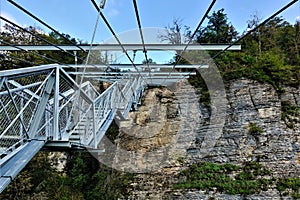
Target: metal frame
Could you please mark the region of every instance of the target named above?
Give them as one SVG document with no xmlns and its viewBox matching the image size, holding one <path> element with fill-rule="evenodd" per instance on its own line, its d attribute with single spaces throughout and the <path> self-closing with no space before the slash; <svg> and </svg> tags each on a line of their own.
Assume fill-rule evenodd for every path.
<svg viewBox="0 0 300 200">
<path fill-rule="evenodd" d="M 61 65 L 54 64 L 20 69 L 14 70 L 0 71 L 0 114 L 1 118 L 0 125 L 0 153 L 1 157 L 0 164 L 0 191 L 2 191 L 7 185 L 33 157 L 42 147 L 80 148 L 96 148 L 115 116 L 117 112 L 125 119 L 132 106 L 135 107 L 145 88 L 146 84 L 141 76 L 132 75 L 130 79 L 122 81 L 121 83 L 116 82 L 113 84 L 100 95 L 92 84 L 88 81 L 78 85 L 75 80 L 65 71 Z"/>
<path fill-rule="evenodd" d="M 127 80 L 127 85 L 132 87 L 124 87 L 120 93 L 121 87 L 117 82 L 111 85 L 106 91 L 100 95 L 90 82 L 83 83 L 80 87 L 76 82 L 60 65 L 47 65 L 43 66 L 33 67 L 14 70 L 0 71 L 0 84 L 1 88 L 0 96 L 1 104 L 0 115 L 2 111 L 2 121 L 8 121 L 7 125 L 3 124 L 5 129 L 0 130 L 1 152 L 2 157 L 15 155 L 15 149 L 10 150 L 12 143 L 6 138 L 14 138 L 20 142 L 25 140 L 29 141 L 39 139 L 47 141 L 50 143 L 64 143 L 66 148 L 75 146 L 80 147 L 96 148 L 104 133 L 103 124 L 106 124 L 106 130 L 108 127 L 107 119 L 110 123 L 117 110 L 121 111 L 125 118 L 127 113 L 125 112 L 131 103 L 138 100 L 136 94 L 147 86 L 140 76 L 131 76 L 131 80 Z M 15 133 L 20 122 L 23 129 L 18 129 L 30 134 L 29 135 L 19 134 Z M 94 129 L 90 130 L 91 120 L 87 120 L 87 116 L 92 120 Z M 78 136 L 78 141 L 71 141 L 74 135 Z M 15 113 L 13 116 L 9 116 L 12 109 Z M 86 127 L 85 131 L 81 131 L 80 127 Z M 77 111 L 79 118 L 75 118 Z M 42 80 L 36 80 L 37 76 Z M 70 124 L 74 125 L 70 130 Z M 24 116 L 28 116 L 25 121 Z M 7 145 L 3 146 L 5 142 Z"/>
</svg>

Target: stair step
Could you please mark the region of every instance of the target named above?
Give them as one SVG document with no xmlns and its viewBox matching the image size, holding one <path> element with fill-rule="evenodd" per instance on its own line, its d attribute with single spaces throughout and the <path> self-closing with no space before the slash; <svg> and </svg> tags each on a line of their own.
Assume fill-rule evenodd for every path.
<svg viewBox="0 0 300 200">
<path fill-rule="evenodd" d="M 69 138 L 70 141 L 76 141 L 74 140 L 79 141 L 80 139 L 80 135 L 74 135 L 72 134 Z"/>
</svg>

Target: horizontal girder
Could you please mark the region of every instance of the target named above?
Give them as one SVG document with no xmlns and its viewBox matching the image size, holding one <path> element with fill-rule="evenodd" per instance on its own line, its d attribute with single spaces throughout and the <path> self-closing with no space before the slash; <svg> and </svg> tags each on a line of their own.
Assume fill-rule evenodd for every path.
<svg viewBox="0 0 300 200">
<path fill-rule="evenodd" d="M 143 75 L 148 75 L 152 77 L 158 76 L 162 76 L 168 78 L 166 77 L 170 75 L 175 76 L 181 76 L 196 75 L 196 72 L 150 72 L 152 73 L 148 72 L 107 72 L 104 71 L 100 72 L 69 72 L 69 74 L 76 75 L 84 75 L 84 77 L 94 77 L 103 76 L 101 77 L 108 76 L 118 76 L 121 78 L 124 76 L 129 75 L 127 76 L 134 75 L 141 75 L 145 78 Z"/>
<path fill-rule="evenodd" d="M 166 69 L 190 69 L 203 68 L 207 68 L 210 67 L 206 64 L 195 64 L 175 65 L 175 66 L 172 64 L 148 64 L 150 65 L 142 64 L 135 64 L 136 68 L 139 69 L 159 69 L 157 68 Z M 106 69 L 110 68 L 115 69 L 135 69 L 133 65 L 131 64 L 106 64 L 108 65 L 102 64 L 96 64 L 94 65 L 69 65 L 63 66 L 63 68 L 67 68 L 84 69 Z"/>
<path fill-rule="evenodd" d="M 70 45 L 59 45 L 55 46 L 45 45 L 15 45 L 15 47 L 6 45 L 0 45 L 0 51 L 17 51 L 21 49 L 24 49 L 29 51 L 34 50 L 38 50 L 40 51 L 45 50 L 49 51 L 60 50 L 62 49 L 66 51 L 76 51 L 81 49 L 79 48 L 86 50 L 84 51 L 90 50 L 113 51 L 123 51 L 122 47 L 118 44 L 95 44 L 91 45 L 88 44 L 84 45 L 80 45 L 76 46 Z M 145 44 L 145 49 L 150 50 L 176 51 L 182 51 L 186 46 L 186 44 Z M 223 50 L 229 46 L 228 44 L 189 44 L 186 50 Z M 138 50 L 142 50 L 144 49 L 143 45 L 139 44 L 123 44 L 124 48 L 129 51 Z M 227 50 L 241 50 L 241 45 L 233 45 Z"/>
</svg>

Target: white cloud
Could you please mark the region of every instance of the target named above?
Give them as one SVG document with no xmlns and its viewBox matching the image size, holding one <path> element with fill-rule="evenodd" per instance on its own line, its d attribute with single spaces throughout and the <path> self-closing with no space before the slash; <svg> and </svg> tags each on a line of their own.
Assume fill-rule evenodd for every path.
<svg viewBox="0 0 300 200">
<path fill-rule="evenodd" d="M 113 8 L 112 8 L 107 11 L 107 15 L 110 17 L 114 17 L 119 15 L 119 11 L 117 9 Z"/>
<path fill-rule="evenodd" d="M 9 13 L 5 12 L 2 11 L 1 14 L 2 17 L 8 20 L 13 22 L 14 23 L 19 25 L 19 24 L 15 18 L 11 15 Z M 1 26 L 4 26 L 4 24 L 8 23 L 2 20 L 1 21 Z"/>
<path fill-rule="evenodd" d="M 109 17 L 115 17 L 119 15 L 124 3 L 124 0 L 107 0 L 106 3 L 105 8 L 104 6 L 104 11 L 107 15 Z"/>
<path fill-rule="evenodd" d="M 296 17 L 296 21 L 299 22 L 300 22 L 300 15 Z"/>
<path fill-rule="evenodd" d="M 107 0 L 106 2 L 106 6 L 111 7 L 118 7 L 122 5 L 122 2 L 114 0 Z"/>
</svg>

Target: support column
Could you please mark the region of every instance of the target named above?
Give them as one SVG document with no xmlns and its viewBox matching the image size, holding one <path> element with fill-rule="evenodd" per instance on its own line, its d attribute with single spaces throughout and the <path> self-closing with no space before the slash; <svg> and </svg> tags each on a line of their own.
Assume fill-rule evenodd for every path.
<svg viewBox="0 0 300 200">
<path fill-rule="evenodd" d="M 59 75 L 60 69 L 59 71 L 59 66 L 56 67 L 55 76 L 55 80 L 54 93 L 54 97 L 53 114 L 53 140 L 57 141 L 58 139 L 59 141 Z"/>
<path fill-rule="evenodd" d="M 96 126 L 96 121 L 97 123 L 95 112 L 96 114 L 95 104 L 95 100 L 92 104 L 93 123 L 93 133 L 94 143 L 94 147 L 96 150 L 98 143 L 97 145 L 97 141 Z"/>
</svg>

